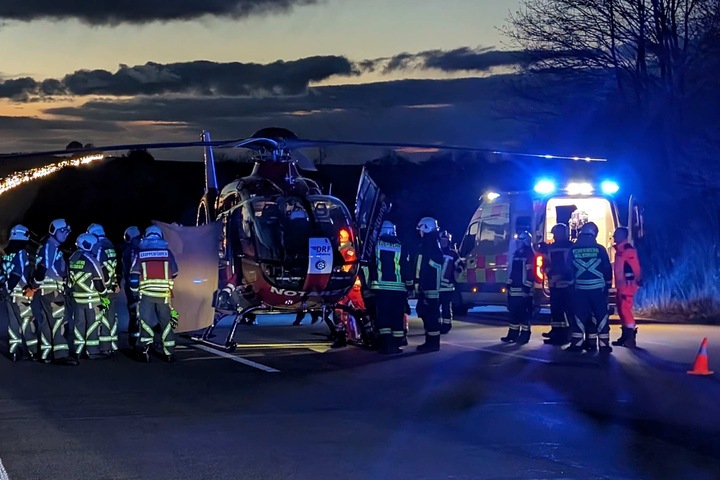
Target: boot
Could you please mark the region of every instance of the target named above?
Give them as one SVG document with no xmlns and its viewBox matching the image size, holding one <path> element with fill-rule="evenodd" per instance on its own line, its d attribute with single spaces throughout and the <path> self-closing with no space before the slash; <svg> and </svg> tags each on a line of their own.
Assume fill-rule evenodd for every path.
<svg viewBox="0 0 720 480">
<path fill-rule="evenodd" d="M 512 343 L 516 341 L 518 337 L 520 332 L 518 328 L 514 328 L 510 327 L 506 336 L 500 338 L 501 341 L 507 343 Z"/>
<path fill-rule="evenodd" d="M 70 356 L 69 356 L 54 360 L 53 363 L 59 365 L 75 366 L 79 365 L 79 364 L 78 360 Z"/>
<path fill-rule="evenodd" d="M 526 330 L 522 330 L 515 341 L 515 343 L 522 344 L 527 344 L 529 341 L 531 334 L 530 328 Z"/>
<path fill-rule="evenodd" d="M 151 358 L 150 355 L 149 346 L 148 346 L 137 352 L 137 360 L 143 363 L 149 363 Z"/>
<path fill-rule="evenodd" d="M 583 352 L 583 344 L 575 345 L 571 344 L 565 351 L 573 353 L 579 353 Z"/>
<path fill-rule="evenodd" d="M 440 333 L 443 334 L 447 334 L 452 328 L 452 323 L 449 322 L 445 323 L 445 322 L 441 324 L 440 329 Z"/>
<path fill-rule="evenodd" d="M 22 359 L 22 352 L 18 349 L 17 349 L 11 353 L 11 359 L 13 363 L 18 361 Z"/>
<path fill-rule="evenodd" d="M 430 335 L 426 334 L 426 338 L 425 343 L 418 346 L 416 350 L 420 353 L 425 353 L 439 351 L 440 347 L 440 335 Z"/>
<path fill-rule="evenodd" d="M 551 329 L 549 332 L 545 332 L 540 335 L 543 337 L 549 339 L 551 339 L 555 337 L 557 333 L 557 328 L 555 327 L 551 327 Z"/>
<path fill-rule="evenodd" d="M 617 341 L 612 342 L 612 345 L 617 346 L 624 346 L 630 348 L 636 347 L 636 338 L 637 328 L 630 328 L 622 327 L 621 331 L 622 331 L 621 335 Z"/>
<path fill-rule="evenodd" d="M 342 348 L 347 346 L 347 340 L 346 333 L 343 331 L 337 331 L 334 336 L 334 341 L 332 345 L 331 344 L 331 348 Z"/>
<path fill-rule="evenodd" d="M 591 338 L 587 338 L 584 342 L 582 348 L 587 351 L 589 352 L 593 352 L 597 350 L 597 339 L 598 338 L 595 337 Z"/>
<path fill-rule="evenodd" d="M 408 346 L 407 336 L 403 336 L 400 340 L 399 346 L 402 347 Z"/>
<path fill-rule="evenodd" d="M 559 327 L 555 328 L 549 332 L 549 338 L 545 339 L 544 342 L 545 344 L 561 346 L 569 342 L 569 328 L 565 327 Z M 548 334 L 543 333 L 543 336 L 548 336 Z"/>
<path fill-rule="evenodd" d="M 403 352 L 401 348 L 399 348 L 399 344 L 403 338 L 396 338 L 389 335 L 386 337 L 384 334 L 381 338 L 380 348 L 378 349 L 378 353 L 385 355 L 390 355 L 399 354 Z"/>
</svg>

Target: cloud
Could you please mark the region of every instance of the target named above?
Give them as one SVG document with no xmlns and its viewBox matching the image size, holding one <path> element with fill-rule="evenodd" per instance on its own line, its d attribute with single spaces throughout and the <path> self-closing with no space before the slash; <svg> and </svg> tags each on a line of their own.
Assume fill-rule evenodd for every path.
<svg viewBox="0 0 720 480">
<path fill-rule="evenodd" d="M 186 21 L 205 16 L 230 17 L 235 19 L 290 11 L 294 7 L 317 4 L 320 0 L 133 0 L 111 1 L 85 0 L 62 1 L 52 0 L 7 0 L 0 3 L 0 19 L 9 20 L 31 21 L 42 19 L 76 19 L 91 25 L 117 25 L 122 23 L 141 24 L 158 21 Z"/>
<path fill-rule="evenodd" d="M 341 56 L 314 56 L 291 61 L 278 61 L 266 64 L 232 62 L 224 63 L 198 61 L 164 64 L 149 62 L 143 65 L 133 66 L 121 65 L 115 73 L 104 70 L 80 70 L 67 75 L 60 80 L 50 79 L 40 82 L 30 78 L 11 79 L 0 82 L 0 97 L 23 101 L 34 96 L 48 96 L 71 95 L 77 96 L 94 95 L 128 96 L 139 95 L 180 94 L 240 96 L 273 95 L 296 95 L 305 93 L 310 83 L 324 80 L 336 75 L 354 75 L 359 72 L 349 60 Z"/>
<path fill-rule="evenodd" d="M 281 126 L 291 129 L 303 138 L 338 139 L 371 141 L 437 142 L 496 147 L 514 140 L 508 121 L 498 118 L 492 107 L 498 98 L 502 99 L 511 79 L 501 76 L 447 80 L 405 80 L 354 85 L 311 87 L 306 94 L 288 97 L 190 97 L 164 96 L 121 99 L 95 99 L 74 107 L 49 107 L 42 111 L 52 115 L 53 120 L 0 118 L 0 138 L 4 151 L 26 151 L 62 148 L 72 140 L 99 145 L 106 144 L 195 140 L 203 129 L 209 130 L 215 139 L 243 138 L 264 127 Z M 342 163 L 363 161 L 373 154 L 361 149 L 334 149 L 329 154 L 329 161 Z M 192 150 L 163 152 L 162 158 L 198 159 L 198 153 Z"/>
<path fill-rule="evenodd" d="M 363 61 L 358 63 L 359 68 L 365 71 L 380 71 L 385 74 L 400 71 L 436 69 L 445 72 L 489 72 L 498 67 L 511 67 L 526 66 L 549 59 L 581 55 L 581 52 L 521 51 L 497 50 L 491 47 L 478 48 L 463 47 L 451 50 L 430 50 L 417 53 L 402 53 L 395 56 Z"/>
</svg>

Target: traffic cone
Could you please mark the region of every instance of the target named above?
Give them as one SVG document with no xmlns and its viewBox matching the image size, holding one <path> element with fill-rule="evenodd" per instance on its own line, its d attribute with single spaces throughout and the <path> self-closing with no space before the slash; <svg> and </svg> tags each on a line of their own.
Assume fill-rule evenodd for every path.
<svg viewBox="0 0 720 480">
<path fill-rule="evenodd" d="M 708 370 L 707 342 L 707 338 L 705 337 L 702 342 L 698 353 L 692 370 L 687 372 L 688 374 L 697 375 L 711 375 L 715 372 Z"/>
</svg>

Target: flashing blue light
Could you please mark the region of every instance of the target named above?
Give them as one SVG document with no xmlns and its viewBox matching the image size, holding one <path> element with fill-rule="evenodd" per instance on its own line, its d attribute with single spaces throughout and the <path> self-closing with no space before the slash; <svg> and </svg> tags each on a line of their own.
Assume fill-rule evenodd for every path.
<svg viewBox="0 0 720 480">
<path fill-rule="evenodd" d="M 552 194 L 555 190 L 555 185 L 552 181 L 544 179 L 537 182 L 534 187 L 535 192 L 542 195 Z"/>
<path fill-rule="evenodd" d="M 619 186 L 616 182 L 610 181 L 603 181 L 601 184 L 601 189 L 603 193 L 607 195 L 611 195 L 617 193 L 619 190 Z"/>
</svg>

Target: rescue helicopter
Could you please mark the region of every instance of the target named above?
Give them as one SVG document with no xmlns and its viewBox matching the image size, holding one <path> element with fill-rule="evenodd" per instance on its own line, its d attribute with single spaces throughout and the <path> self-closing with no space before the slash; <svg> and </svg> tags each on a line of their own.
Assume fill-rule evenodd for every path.
<svg viewBox="0 0 720 480">
<path fill-rule="evenodd" d="M 596 161 L 606 161 L 600 158 L 551 156 L 535 154 L 503 152 L 483 148 L 429 144 L 314 140 L 301 139 L 288 129 L 272 127 L 259 130 L 247 139 L 212 141 L 209 132 L 202 131 L 200 141 L 102 146 L 80 149 L 6 155 L 2 158 L 71 154 L 139 149 L 204 148 L 205 188 L 197 210 L 196 226 L 175 226 L 159 223 L 172 249 L 174 240 L 177 246 L 175 253 L 182 274 L 174 287 L 174 307 L 181 312 L 178 332 L 204 331 L 201 335 L 190 336 L 191 340 L 231 352 L 237 347 L 234 338 L 238 325 L 258 313 L 320 312 L 333 332 L 334 324 L 327 320 L 329 311 L 338 309 L 354 314 L 363 344 L 372 345 L 374 333 L 371 319 L 341 302 L 355 284 L 361 264 L 368 261 L 385 215 L 392 206 L 365 169 L 360 176 L 353 215 L 341 200 L 323 192 L 318 182 L 300 174 L 300 170 L 315 170 L 314 163 L 299 150 L 307 148 L 338 146 L 354 146 L 388 148 L 415 148 L 489 153 L 510 156 Z M 217 179 L 214 148 L 243 148 L 253 152 L 254 167 L 250 175 L 236 179 L 220 188 Z M 213 341 L 215 328 L 227 315 L 233 318 L 233 325 L 222 342 Z M 202 306 L 183 309 L 175 304 L 183 298 Z M 209 238 L 195 235 L 196 231 L 211 232 L 212 241 L 194 242 L 196 238 Z M 191 250 L 201 243 L 206 254 L 192 258 Z M 208 278 L 207 271 L 215 271 L 216 278 Z"/>
</svg>

